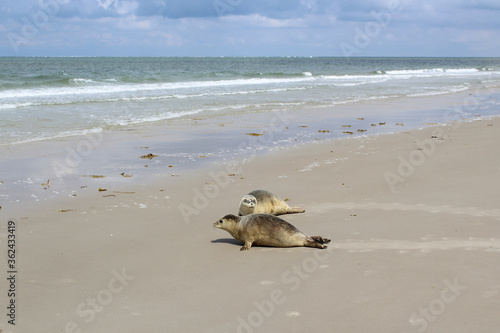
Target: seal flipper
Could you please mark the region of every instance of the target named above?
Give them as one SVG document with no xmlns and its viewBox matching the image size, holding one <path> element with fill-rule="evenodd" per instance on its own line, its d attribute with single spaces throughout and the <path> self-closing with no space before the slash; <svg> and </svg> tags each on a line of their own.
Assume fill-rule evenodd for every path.
<svg viewBox="0 0 500 333">
<path fill-rule="evenodd" d="M 324 244 L 328 243 L 332 240 L 324 238 L 323 238 L 319 236 L 308 236 L 304 243 L 305 248 L 306 247 L 310 247 L 324 249 L 328 247 Z"/>
<path fill-rule="evenodd" d="M 246 240 L 244 246 L 240 248 L 240 251 L 249 250 L 251 248 L 252 244 L 251 242 L 247 241 Z"/>
<path fill-rule="evenodd" d="M 332 240 L 325 238 L 320 237 L 322 236 L 310 236 L 313 240 L 321 244 L 325 244 L 330 242 Z"/>
<path fill-rule="evenodd" d="M 303 213 L 306 211 L 303 208 L 299 207 L 289 207 L 286 209 L 286 213 Z"/>
</svg>

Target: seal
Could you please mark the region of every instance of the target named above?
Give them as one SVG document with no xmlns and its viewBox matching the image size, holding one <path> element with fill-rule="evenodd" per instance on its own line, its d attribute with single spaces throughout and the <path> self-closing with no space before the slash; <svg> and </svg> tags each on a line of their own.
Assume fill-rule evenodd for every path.
<svg viewBox="0 0 500 333">
<path fill-rule="evenodd" d="M 239 216 L 243 216 L 251 214 L 269 214 L 276 215 L 298 213 L 302 213 L 306 211 L 299 207 L 291 207 L 284 201 L 269 191 L 261 190 L 254 190 L 242 198 L 239 208 Z"/>
<path fill-rule="evenodd" d="M 302 232 L 294 226 L 286 221 L 276 216 L 268 214 L 253 214 L 240 217 L 229 213 L 214 223 L 214 227 L 227 231 L 237 240 L 244 242 L 244 246 L 239 250 L 241 251 L 250 249 L 252 245 L 276 247 L 310 247 L 324 249 L 331 240 L 318 236 L 310 236 Z"/>
</svg>

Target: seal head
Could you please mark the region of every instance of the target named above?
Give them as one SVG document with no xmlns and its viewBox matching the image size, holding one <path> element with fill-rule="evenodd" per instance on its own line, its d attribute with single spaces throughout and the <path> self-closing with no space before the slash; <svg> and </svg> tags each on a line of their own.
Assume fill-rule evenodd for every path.
<svg viewBox="0 0 500 333">
<path fill-rule="evenodd" d="M 254 212 L 256 204 L 257 204 L 257 199 L 252 195 L 245 195 L 242 199 L 240 204 L 239 211 L 239 215 L 242 216 L 251 214 Z"/>
</svg>

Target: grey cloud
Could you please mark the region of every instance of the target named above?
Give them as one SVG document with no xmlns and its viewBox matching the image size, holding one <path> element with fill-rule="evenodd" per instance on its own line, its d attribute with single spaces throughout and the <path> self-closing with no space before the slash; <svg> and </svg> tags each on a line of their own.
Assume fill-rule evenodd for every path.
<svg viewBox="0 0 500 333">
<path fill-rule="evenodd" d="M 319 14 L 331 11 L 331 7 L 332 1 L 322 0 L 290 0 L 286 1 L 274 0 L 198 0 L 190 1 L 188 5 L 184 0 L 150 0 L 148 1 L 141 1 L 136 14 L 143 16 L 153 16 L 157 15 L 170 18 L 199 17 L 197 18 L 205 17 L 212 18 L 224 15 L 251 15 L 256 14 L 272 18 L 276 18 L 280 19 L 300 17 L 309 14 Z"/>
<path fill-rule="evenodd" d="M 388 9 L 390 3 L 400 3 L 400 11 L 363 52 L 367 55 L 396 55 L 413 47 L 415 54 L 446 54 L 446 50 L 459 50 L 464 55 L 476 45 L 481 44 L 487 54 L 497 54 L 500 45 L 496 42 L 500 27 L 500 2 L 495 0 L 160 0 L 41 0 L 44 4 L 59 3 L 56 13 L 29 43 L 19 46 L 23 51 L 42 54 L 60 45 L 61 53 L 67 54 L 82 48 L 82 40 L 86 40 L 85 51 L 107 54 L 121 48 L 122 53 L 137 52 L 137 45 L 151 45 L 140 52 L 155 54 L 205 55 L 232 54 L 244 55 L 255 54 L 269 55 L 285 53 L 291 55 L 306 51 L 320 55 L 338 54 L 338 43 L 351 40 L 356 33 L 355 28 L 364 29 L 366 23 L 374 20 L 373 12 L 379 13 Z M 22 36 L 23 18 L 31 19 L 34 13 L 41 10 L 39 0 L 13 0 L 0 3 L 0 29 L 4 37 L 0 42 L 0 48 L 6 52 L 11 49 L 7 35 L 10 31 Z M 169 38 L 182 41 L 182 43 L 168 43 Z M 439 49 L 433 49 L 428 45 L 439 45 Z M 76 42 L 73 37 L 78 34 L 80 38 Z"/>
</svg>

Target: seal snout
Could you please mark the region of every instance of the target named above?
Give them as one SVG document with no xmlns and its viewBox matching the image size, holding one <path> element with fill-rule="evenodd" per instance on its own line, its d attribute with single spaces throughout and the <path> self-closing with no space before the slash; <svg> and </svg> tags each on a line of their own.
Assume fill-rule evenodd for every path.
<svg viewBox="0 0 500 333">
<path fill-rule="evenodd" d="M 222 226 L 223 220 L 221 219 L 217 220 L 219 221 L 214 222 L 213 227 L 216 228 L 221 228 Z"/>
</svg>

